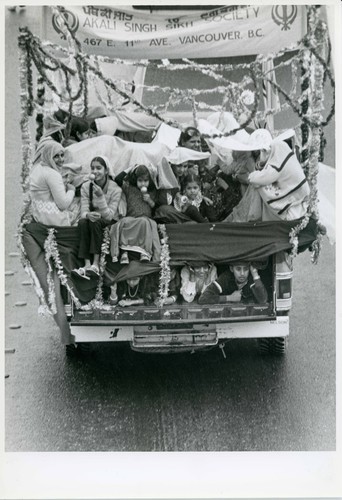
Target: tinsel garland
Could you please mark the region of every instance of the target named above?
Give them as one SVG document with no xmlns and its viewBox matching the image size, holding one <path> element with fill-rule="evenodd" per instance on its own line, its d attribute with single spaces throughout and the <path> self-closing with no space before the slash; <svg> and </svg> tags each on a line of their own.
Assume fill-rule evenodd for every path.
<svg viewBox="0 0 342 500">
<path fill-rule="evenodd" d="M 48 295 L 48 304 L 50 311 L 53 315 L 57 313 L 56 299 L 55 292 L 54 280 L 53 278 L 54 270 L 51 263 L 52 255 L 55 251 L 54 229 L 49 227 L 48 231 L 48 235 L 44 243 L 44 255 L 47 266 L 47 273 Z"/>
<path fill-rule="evenodd" d="M 160 240 L 161 246 L 160 267 L 159 288 L 159 295 L 158 304 L 161 308 L 163 306 L 168 296 L 169 291 L 169 287 L 171 279 L 170 260 L 170 254 L 168 242 L 168 237 L 165 224 L 159 224 L 158 227 L 161 236 Z"/>
<path fill-rule="evenodd" d="M 29 81 L 27 75 L 27 57 L 26 44 L 23 39 L 19 39 L 19 74 L 20 96 L 21 117 L 20 121 L 22 150 L 22 167 L 21 172 L 22 188 L 24 193 L 28 190 L 29 186 L 28 180 L 31 169 L 32 163 L 31 159 L 32 155 L 31 138 L 29 124 L 28 96 L 30 93 L 28 90 Z"/>
<path fill-rule="evenodd" d="M 319 220 L 318 206 L 317 175 L 318 177 L 319 158 L 321 147 L 321 135 L 323 120 L 322 114 L 324 98 L 324 88 L 325 62 L 315 48 L 309 46 L 314 43 L 312 36 L 316 32 L 316 28 L 318 20 L 318 8 L 309 8 L 309 29 L 307 39 L 310 43 L 305 43 L 306 48 L 303 52 L 302 59 L 301 89 L 304 96 L 301 102 L 302 106 L 302 116 L 309 119 L 303 121 L 301 125 L 301 137 L 302 141 L 301 154 L 302 166 L 306 176 L 310 189 L 309 204 L 307 213 L 299 225 L 293 228 L 290 233 L 290 242 L 292 245 L 292 255 L 295 256 L 298 251 L 298 235 L 301 230 L 305 228 L 308 223 L 311 216 L 313 216 L 315 220 Z M 317 263 L 321 248 L 322 239 L 325 229 L 318 222 L 316 239 L 311 246 L 312 252 L 311 259 L 313 263 Z M 323 45 L 320 46 L 323 51 Z"/>
<path fill-rule="evenodd" d="M 40 75 L 37 79 L 37 98 L 35 102 L 35 108 L 37 113 L 36 116 L 36 121 L 37 125 L 36 130 L 36 142 L 38 143 L 43 133 L 43 111 L 42 113 L 45 97 L 45 90 L 44 81 Z"/>
<path fill-rule="evenodd" d="M 123 97 L 139 107 L 145 112 L 172 126 L 178 126 L 178 124 L 171 120 L 166 120 L 159 114 L 157 106 L 143 107 L 136 101 L 132 95 L 127 92 L 122 91 L 121 93 L 117 86 L 112 87 L 112 89 Z M 199 70 L 199 71 L 203 70 L 206 75 L 213 76 L 217 69 L 232 70 L 241 65 L 214 65 L 210 67 L 208 65 L 200 64 L 184 59 L 187 62 L 181 66 Z M 89 69 L 89 66 L 84 61 L 90 61 L 91 57 L 87 55 L 79 53 L 80 57 L 84 60 L 82 65 L 80 60 L 77 61 L 80 86 L 77 92 L 76 96 L 72 96 L 72 100 L 78 98 L 81 92 L 81 88 L 85 83 L 85 75 Z M 273 55 L 268 54 L 262 57 L 257 57 L 255 61 L 244 66 L 253 75 L 252 80 L 256 80 L 262 76 L 258 70 L 259 64 L 262 61 L 270 59 Z M 293 99 L 290 98 L 285 91 L 279 87 L 275 87 L 285 98 L 286 102 L 286 106 L 282 106 L 282 110 L 288 106 L 292 106 L 292 109 L 300 115 L 300 107 L 293 104 Z M 255 113 L 261 114 L 257 110 L 253 110 L 252 115 L 240 128 L 225 134 L 215 135 L 212 137 L 208 136 L 208 138 L 224 137 L 232 134 L 249 125 L 254 118 Z M 201 103 L 196 102 L 197 109 L 203 109 L 216 110 L 219 108 L 200 102 Z M 186 88 L 181 97 L 178 100 L 184 100 L 193 103 L 193 101 L 189 99 L 189 93 Z M 155 66 L 170 69 L 180 69 L 179 65 L 164 64 Z M 234 115 L 238 115 L 241 110 L 237 110 L 237 104 L 232 104 L 233 108 L 232 111 Z M 284 66 L 292 63 L 289 61 L 284 61 L 276 67 Z M 287 52 L 290 48 L 287 48 L 277 54 L 278 57 Z M 169 107 L 173 100 L 169 100 L 165 105 L 165 110 Z M 58 69 L 58 61 L 54 61 L 55 65 L 54 69 Z M 108 91 L 108 82 L 104 80 L 104 82 Z M 227 81 L 227 85 L 233 85 L 233 83 Z M 37 42 L 37 37 L 34 37 L 35 45 Z M 47 57 L 53 58 L 48 54 L 43 54 Z M 98 56 L 96 56 L 97 61 L 102 59 Z M 221 91 L 221 89 L 217 87 L 216 91 Z M 264 113 L 272 114 L 268 110 Z M 316 45 L 318 47 L 320 44 L 320 40 Z M 107 60 L 113 62 L 112 59 L 107 58 Z M 52 82 L 46 83 L 51 86 Z M 67 71 L 64 67 L 62 71 Z M 274 82 L 269 82 L 275 86 Z M 235 99 L 231 102 L 237 102 Z M 328 70 L 326 74 L 330 74 Z M 72 39 L 75 39 L 74 34 Z"/>
<path fill-rule="evenodd" d="M 327 62 L 321 54 L 325 46 L 329 46 L 326 26 L 318 17 L 319 8 L 312 5 L 309 9 L 309 33 L 299 42 L 275 54 L 258 55 L 254 62 L 238 65 L 230 65 L 222 64 L 208 65 L 184 59 L 181 64 L 172 64 L 166 59 L 160 63 L 152 61 L 141 61 L 137 62 L 83 54 L 79 42 L 66 24 L 69 34 L 76 47 L 76 70 L 69 68 L 45 49 L 50 48 L 64 50 L 60 47 L 50 43 L 41 43 L 39 39 L 31 34 L 27 28 L 22 28 L 18 43 L 21 48 L 21 87 L 23 163 L 22 175 L 24 191 L 27 187 L 26 183 L 30 169 L 30 160 L 31 156 L 28 117 L 35 109 L 41 111 L 42 107 L 38 101 L 27 97 L 33 95 L 32 70 L 32 61 L 36 66 L 41 80 L 63 101 L 64 97 L 54 85 L 46 72 L 62 70 L 67 86 L 69 112 L 83 91 L 84 112 L 86 111 L 87 91 L 86 87 L 91 76 L 104 83 L 110 101 L 112 92 L 129 101 L 144 112 L 172 126 L 183 128 L 173 120 L 166 120 L 160 113 L 160 109 L 167 111 L 170 107 L 182 102 L 191 103 L 195 124 L 197 119 L 197 110 L 214 110 L 223 113 L 228 105 L 236 117 L 247 110 L 247 120 L 240 127 L 223 134 L 206 135 L 205 138 L 227 137 L 248 126 L 253 120 L 264 118 L 270 114 L 276 114 L 276 110 L 270 109 L 258 111 L 259 98 L 258 79 L 266 79 L 283 97 L 282 110 L 291 108 L 301 120 L 302 156 L 302 163 L 311 186 L 310 213 L 317 215 L 317 192 L 315 184 L 317 173 L 317 151 L 322 153 L 323 143 L 323 128 L 330 120 L 334 113 L 334 101 L 325 121 L 316 106 L 323 101 L 323 83 L 328 77 L 333 91 L 335 84 Z M 131 92 L 123 90 L 113 81 L 104 77 L 98 65 L 91 63 L 95 61 L 160 68 L 175 72 L 190 68 L 225 84 L 209 89 L 202 89 L 185 90 L 154 86 L 143 86 L 146 91 L 158 91 L 170 94 L 165 103 L 155 106 L 144 106 L 135 99 Z M 262 73 L 261 64 L 265 61 L 281 57 L 294 50 L 299 51 L 288 60 L 279 62 L 275 68 L 292 66 L 292 86 L 289 93 Z M 217 72 L 242 70 L 247 70 L 249 74 L 239 83 L 232 82 Z M 199 95 L 223 94 L 221 105 L 210 105 L 198 99 Z M 309 83 L 312 60 L 315 64 L 315 80 L 318 84 L 315 89 L 317 99 L 313 101 Z M 254 93 L 255 97 L 252 111 L 241 97 L 246 90 Z M 301 84 L 301 94 L 296 100 L 297 80 L 297 71 L 300 66 L 302 71 Z M 77 77 L 78 86 L 74 95 L 71 94 L 70 77 Z M 297 227 L 290 236 L 295 252 L 295 240 L 301 228 Z M 254 85 L 253 92 L 248 86 Z"/>
</svg>

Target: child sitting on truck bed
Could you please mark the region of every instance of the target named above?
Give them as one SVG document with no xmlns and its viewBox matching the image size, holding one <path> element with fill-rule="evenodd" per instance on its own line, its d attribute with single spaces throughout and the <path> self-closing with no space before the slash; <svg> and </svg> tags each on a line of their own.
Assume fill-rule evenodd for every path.
<svg viewBox="0 0 342 500">
<path fill-rule="evenodd" d="M 204 291 L 198 299 L 198 304 L 209 304 L 231 302 L 240 302 L 247 303 L 252 302 L 263 303 L 267 302 L 267 291 L 259 276 L 257 269 L 249 263 L 244 261 L 238 261 L 231 264 L 228 269 L 221 274 L 218 279 L 212 282 Z"/>
<path fill-rule="evenodd" d="M 185 178 L 182 185 L 183 189 L 183 196 L 179 195 L 175 197 L 174 204 L 176 210 L 185 214 L 189 219 L 199 223 L 210 222 L 216 221 L 216 216 L 212 201 L 208 198 L 203 196 L 201 190 L 201 182 L 199 177 L 193 174 L 188 174 Z"/>
<path fill-rule="evenodd" d="M 156 191 L 149 169 L 144 165 L 137 165 L 131 172 L 119 174 L 115 179 L 118 184 L 121 185 L 127 201 L 127 214 L 111 230 L 111 253 L 113 262 L 118 261 L 120 251 L 121 253 L 120 264 L 129 264 L 129 260 L 128 251 L 135 252 L 140 254 L 140 261 L 145 262 L 152 260 L 159 260 L 160 254 L 160 245 L 156 222 L 152 218 L 155 205 Z"/>
<path fill-rule="evenodd" d="M 184 300 L 189 303 L 193 302 L 195 298 L 199 297 L 209 285 L 217 279 L 217 270 L 215 265 L 207 262 L 196 262 L 192 263 L 190 262 L 181 269 L 181 284 L 180 293 Z"/>
</svg>

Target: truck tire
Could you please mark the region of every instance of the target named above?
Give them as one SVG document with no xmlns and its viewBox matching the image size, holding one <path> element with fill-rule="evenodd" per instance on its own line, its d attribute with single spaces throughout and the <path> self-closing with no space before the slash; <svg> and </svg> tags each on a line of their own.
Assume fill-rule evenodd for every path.
<svg viewBox="0 0 342 500">
<path fill-rule="evenodd" d="M 86 356 L 91 352 L 91 347 L 90 343 L 79 343 L 77 344 L 69 344 L 65 346 L 66 350 L 65 352 L 66 352 L 67 357 Z"/>
<path fill-rule="evenodd" d="M 65 352 L 67 357 L 74 357 L 76 356 L 78 352 L 77 351 L 77 346 L 74 344 L 69 344 L 65 346 Z"/>
<path fill-rule="evenodd" d="M 91 344 L 89 343 L 81 342 L 77 344 L 77 347 L 79 355 L 84 356 L 88 356 L 91 351 Z"/>
<path fill-rule="evenodd" d="M 288 341 L 288 337 L 271 337 L 269 338 L 264 338 L 258 339 L 258 349 L 261 354 L 270 354 L 281 355 L 285 354 L 287 347 Z"/>
</svg>

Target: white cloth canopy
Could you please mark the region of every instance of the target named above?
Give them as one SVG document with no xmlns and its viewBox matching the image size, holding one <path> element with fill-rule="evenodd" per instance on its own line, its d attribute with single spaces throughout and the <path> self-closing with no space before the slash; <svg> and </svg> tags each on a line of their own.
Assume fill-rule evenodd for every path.
<svg viewBox="0 0 342 500">
<path fill-rule="evenodd" d="M 152 165 L 156 166 L 161 163 L 162 159 L 170 153 L 170 149 L 166 146 L 157 142 L 153 143 L 136 143 L 123 140 L 119 138 L 106 135 L 88 139 L 71 145 L 65 148 L 65 161 L 82 164 L 82 168 L 85 173 L 89 173 L 90 163 L 95 156 L 107 156 L 111 164 L 114 176 L 125 170 L 138 164 L 143 164 L 147 166 Z"/>
</svg>

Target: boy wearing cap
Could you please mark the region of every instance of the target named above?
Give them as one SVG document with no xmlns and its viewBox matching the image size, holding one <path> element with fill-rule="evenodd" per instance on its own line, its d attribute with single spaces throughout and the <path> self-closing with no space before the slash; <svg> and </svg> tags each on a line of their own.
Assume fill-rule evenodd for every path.
<svg viewBox="0 0 342 500">
<path fill-rule="evenodd" d="M 229 268 L 220 275 L 218 279 L 212 282 L 204 291 L 198 299 L 198 304 L 209 304 L 231 302 L 242 302 L 246 303 L 251 302 L 263 303 L 267 302 L 267 291 L 261 280 L 256 268 L 246 261 L 238 261 L 229 265 Z"/>
</svg>

